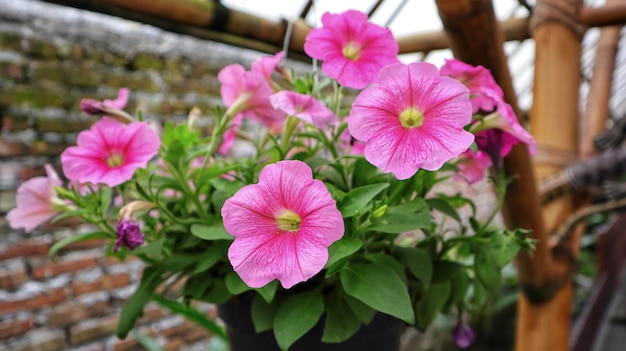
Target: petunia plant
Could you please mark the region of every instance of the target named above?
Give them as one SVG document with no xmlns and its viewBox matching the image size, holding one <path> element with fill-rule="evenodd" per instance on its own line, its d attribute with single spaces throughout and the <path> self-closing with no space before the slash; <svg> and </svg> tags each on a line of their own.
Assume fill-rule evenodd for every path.
<svg viewBox="0 0 626 351">
<path fill-rule="evenodd" d="M 228 65 L 219 72 L 223 105 L 205 115 L 193 109 L 187 123 L 166 122 L 158 133 L 149 123 L 124 111 L 129 91 L 122 90 L 117 100 L 84 100 L 80 106 L 86 113 L 104 116 L 78 135 L 76 146 L 65 149 L 60 159 L 65 182 L 47 165 L 47 176 L 26 181 L 17 192 L 17 207 L 6 216 L 11 226 L 29 231 L 52 218 L 76 216 L 94 225 L 95 231 L 70 237 L 52 246 L 51 254 L 69 243 L 101 237 L 110 239 L 110 255 L 136 255 L 146 264 L 140 285 L 123 307 L 117 334 L 124 338 L 151 299 L 223 335 L 214 323 L 192 309 L 192 300 L 222 304 L 241 294 L 253 295 L 251 318 L 258 332 L 273 330 L 279 346 L 285 350 L 317 323 L 323 323 L 323 342 L 341 342 L 351 337 L 362 324 L 368 324 L 376 313 L 384 313 L 425 330 L 439 313 L 455 313 L 460 324 L 452 332 L 460 347 L 468 347 L 475 336 L 463 317 L 464 312 L 482 306 L 489 293 L 499 290 L 501 270 L 519 251 L 533 247 L 524 230 L 509 230 L 492 223 L 502 204 L 507 182 L 500 163 L 515 144 L 524 143 L 534 152 L 534 141 L 519 123 L 488 70 L 450 59 L 440 68 L 426 62 L 402 63 L 397 58 L 398 46 L 389 30 L 369 22 L 365 13 L 350 11 L 322 16 L 323 27 L 311 30 L 303 49 L 322 65 L 308 73 L 282 67 L 283 53 L 258 59 L 249 70 L 238 64 Z M 498 198 L 491 214 L 479 216 L 473 200 L 462 195 L 438 193 L 433 186 L 445 181 L 459 189 L 488 177 Z M 197 118 L 209 118 L 209 129 L 198 127 Z M 300 322 L 288 319 L 295 315 L 307 315 Z"/>
</svg>

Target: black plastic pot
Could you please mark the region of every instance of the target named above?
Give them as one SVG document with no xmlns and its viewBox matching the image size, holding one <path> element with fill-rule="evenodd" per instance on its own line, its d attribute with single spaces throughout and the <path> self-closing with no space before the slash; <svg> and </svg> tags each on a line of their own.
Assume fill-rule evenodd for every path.
<svg viewBox="0 0 626 351">
<path fill-rule="evenodd" d="M 324 315 L 320 320 L 311 330 L 290 347 L 288 351 L 398 351 L 403 325 L 401 320 L 385 314 L 377 313 L 369 325 L 363 325 L 361 329 L 347 341 L 340 343 L 328 344 L 321 341 L 323 330 Z M 226 325 L 226 330 L 230 340 L 231 351 L 280 351 L 272 330 L 256 334 L 251 319 L 250 309 L 253 296 L 244 294 L 236 297 L 225 303 L 218 306 L 218 314 Z"/>
</svg>

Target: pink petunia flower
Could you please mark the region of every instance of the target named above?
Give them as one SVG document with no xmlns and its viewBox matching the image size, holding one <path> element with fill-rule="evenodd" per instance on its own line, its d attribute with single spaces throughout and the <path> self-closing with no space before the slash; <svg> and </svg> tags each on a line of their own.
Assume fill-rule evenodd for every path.
<svg viewBox="0 0 626 351">
<path fill-rule="evenodd" d="M 23 182 L 17 190 L 16 199 L 16 208 L 9 211 L 6 217 L 11 227 L 15 229 L 22 228 L 28 233 L 38 226 L 46 222 L 59 213 L 59 206 L 67 205 L 62 200 L 58 198 L 55 187 L 62 186 L 62 182 L 54 169 L 50 164 L 45 164 L 46 177 L 35 177 Z"/>
<path fill-rule="evenodd" d="M 243 66 L 236 64 L 232 64 L 222 69 L 218 74 L 218 79 L 221 84 L 221 95 L 224 103 L 234 115 L 242 114 L 243 117 L 255 120 L 267 126 L 273 130 L 279 130 L 284 120 L 285 114 L 281 111 L 274 109 L 270 103 L 269 96 L 273 93 L 272 89 L 264 77 L 262 73 L 255 71 L 246 71 Z"/>
<path fill-rule="evenodd" d="M 479 150 L 475 153 L 469 149 L 463 153 L 459 157 L 460 160 L 457 166 L 459 173 L 454 176 L 454 179 L 466 181 L 469 185 L 473 184 L 484 179 L 488 168 L 492 165 L 490 157 L 484 152 Z"/>
<path fill-rule="evenodd" d="M 464 130 L 464 126 L 471 122 L 472 113 L 468 90 L 464 85 L 449 77 L 440 76 L 439 71 L 434 65 L 422 62 L 407 64 L 394 64 L 384 67 L 379 73 L 376 84 L 362 91 L 355 99 L 348 120 L 349 131 L 355 138 L 366 143 L 364 155 L 369 162 L 386 172 L 391 172 L 399 179 L 408 179 L 421 168 L 428 170 L 438 170 L 447 161 L 466 151 L 475 138 L 472 134 Z"/>
<path fill-rule="evenodd" d="M 68 179 L 82 183 L 105 184 L 109 186 L 116 186 L 130 179 L 137 168 L 145 168 L 149 160 L 157 154 L 160 144 L 160 138 L 146 122 L 134 122 L 127 125 L 108 118 L 104 118 L 97 122 L 88 130 L 81 132 L 77 139 L 77 145 L 66 149 L 61 156 L 63 170 Z"/>
<path fill-rule="evenodd" d="M 117 99 L 113 100 L 106 99 L 101 101 L 85 98 L 80 101 L 80 107 L 82 111 L 92 115 L 103 115 L 120 121 L 126 124 L 133 122 L 135 120 L 123 110 L 128 102 L 129 90 L 126 88 L 120 88 Z"/>
<path fill-rule="evenodd" d="M 127 88 L 121 88 L 118 92 L 118 96 L 115 100 L 105 99 L 102 103 L 106 106 L 114 108 L 119 109 L 121 109 L 120 110 L 125 108 L 128 102 L 129 93 L 129 89 Z"/>
<path fill-rule="evenodd" d="M 299 282 L 306 281 L 322 270 L 328 259 L 328 246 L 343 236 L 344 226 L 341 214 L 323 182 L 312 178 L 312 172 L 308 165 L 300 161 L 290 160 L 268 165 L 261 171 L 258 183 L 243 187 L 232 197 L 225 202 L 221 212 L 226 230 L 236 238 L 229 248 L 228 256 L 235 270 L 246 284 L 254 288 L 259 288 L 277 278 L 286 290 Z"/>
<path fill-rule="evenodd" d="M 511 106 L 503 100 L 499 100 L 496 111 L 486 116 L 473 125 L 470 129 L 476 136 L 476 142 L 480 150 L 486 152 L 491 158 L 493 163 L 496 168 L 500 166 L 501 159 L 507 155 L 515 145 L 521 142 L 527 144 L 529 152 L 534 155 L 536 152 L 536 142 L 532 136 L 521 126 Z"/>
<path fill-rule="evenodd" d="M 503 92 L 491 74 L 489 70 L 482 66 L 473 66 L 456 59 L 446 59 L 445 64 L 440 68 L 441 75 L 448 76 L 456 79 L 468 87 L 470 91 L 473 114 L 480 110 L 489 112 L 495 109 L 499 101 L 503 99 Z"/>
<path fill-rule="evenodd" d="M 270 96 L 270 102 L 275 109 L 281 110 L 289 115 L 294 116 L 305 122 L 313 124 L 316 127 L 322 129 L 338 122 L 339 118 L 322 102 L 309 95 L 299 93 L 291 91 L 284 90 Z"/>
<path fill-rule="evenodd" d="M 336 79 L 341 85 L 357 89 L 361 89 L 372 83 L 381 68 L 389 64 L 400 62 L 397 58 L 399 48 L 390 30 L 369 22 L 366 14 L 355 10 L 351 10 L 338 14 L 325 13 L 322 17 L 322 27 L 312 29 L 305 39 L 304 50 L 309 56 L 323 61 L 322 66 L 323 72 L 332 78 Z"/>
<path fill-rule="evenodd" d="M 277 55 L 271 56 L 266 55 L 261 57 L 252 63 L 251 70 L 261 73 L 266 80 L 271 80 L 271 76 L 273 72 L 277 69 L 278 65 L 284 56 L 284 52 L 281 51 L 276 54 Z"/>
</svg>

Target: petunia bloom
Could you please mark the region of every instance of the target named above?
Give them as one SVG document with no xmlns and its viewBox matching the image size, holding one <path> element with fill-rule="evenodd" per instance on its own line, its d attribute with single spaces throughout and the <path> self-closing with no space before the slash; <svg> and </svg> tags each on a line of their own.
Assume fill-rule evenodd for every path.
<svg viewBox="0 0 626 351">
<path fill-rule="evenodd" d="M 511 106 L 503 100 L 499 100 L 496 111 L 486 116 L 474 124 L 470 129 L 476 136 L 476 142 L 479 149 L 489 154 L 495 167 L 499 167 L 502 158 L 506 156 L 517 143 L 526 143 L 530 154 L 536 154 L 536 142 L 532 136 L 521 126 Z"/>
<path fill-rule="evenodd" d="M 309 95 L 297 93 L 292 91 L 283 90 L 270 96 L 270 102 L 275 109 L 281 110 L 289 115 L 294 116 L 305 122 L 310 123 L 319 128 L 325 128 L 339 121 L 339 118 L 322 102 Z"/>
<path fill-rule="evenodd" d="M 322 181 L 313 179 L 311 169 L 302 161 L 290 160 L 267 165 L 261 172 L 258 184 L 246 185 L 225 202 L 221 211 L 225 228 L 235 239 L 229 249 L 228 256 L 234 269 L 248 286 L 255 288 L 262 287 L 277 278 L 286 290 L 299 282 L 306 281 L 322 270 L 328 259 L 328 247 L 343 236 L 344 226 L 341 214 L 337 208 L 336 203 Z"/>
<path fill-rule="evenodd" d="M 102 101 L 87 98 L 80 101 L 80 107 L 82 111 L 92 115 L 104 115 L 117 120 L 126 124 L 133 122 L 135 120 L 129 115 L 123 111 L 128 101 L 129 90 L 126 88 L 121 88 L 118 93 L 118 97 L 114 100 L 106 99 Z"/>
<path fill-rule="evenodd" d="M 454 179 L 459 180 L 464 180 L 471 185 L 485 178 L 486 172 L 487 170 L 492 164 L 491 158 L 487 154 L 480 150 L 475 153 L 469 149 L 459 156 L 459 162 L 457 166 L 459 173 L 454 176 Z"/>
<path fill-rule="evenodd" d="M 61 155 L 61 160 L 64 173 L 68 179 L 82 183 L 105 184 L 109 186 L 116 186 L 132 178 L 136 169 L 146 167 L 149 160 L 157 154 L 160 144 L 160 137 L 145 122 L 134 122 L 127 125 L 108 118 L 104 118 L 97 122 L 88 130 L 79 133 L 76 146 L 67 148 Z"/>
<path fill-rule="evenodd" d="M 440 76 L 438 68 L 429 63 L 419 62 L 407 65 L 403 64 L 393 64 L 385 67 L 380 71 L 376 84 L 362 91 L 355 99 L 348 121 L 349 131 L 355 138 L 366 143 L 364 155 L 367 160 L 385 172 L 391 172 L 399 179 L 408 179 L 421 168 L 428 170 L 438 170 L 447 161 L 467 150 L 474 140 L 474 135 L 464 130 L 464 126 L 470 123 L 472 115 L 468 89 L 462 84 L 452 78 Z"/>
<path fill-rule="evenodd" d="M 482 66 L 473 66 L 456 59 L 447 59 L 442 67 L 440 71 L 442 75 L 449 76 L 458 80 L 462 83 L 467 86 L 470 92 L 473 111 L 475 113 L 481 110 L 489 112 L 495 109 L 499 101 L 503 100 L 503 92 L 501 88 L 496 82 L 489 70 Z"/>
<path fill-rule="evenodd" d="M 58 198 L 55 187 L 62 186 L 62 182 L 54 169 L 50 164 L 46 164 L 45 168 L 47 175 L 46 177 L 38 177 L 32 178 L 22 183 L 17 191 L 16 198 L 16 208 L 9 211 L 6 217 L 11 227 L 15 229 L 22 228 L 28 233 L 38 226 L 46 222 L 60 212 L 58 206 L 65 205 L 62 200 Z"/>
<path fill-rule="evenodd" d="M 325 13 L 322 17 L 322 27 L 312 29 L 305 39 L 304 50 L 309 56 L 323 61 L 322 66 L 323 72 L 332 78 L 336 79 L 341 85 L 357 89 L 361 89 L 372 83 L 381 68 L 389 64 L 400 62 L 397 58 L 399 48 L 390 30 L 373 23 L 369 22 L 366 14 L 355 10 L 350 10 L 339 14 Z"/>
<path fill-rule="evenodd" d="M 261 57 L 252 63 L 251 67 L 251 71 L 255 71 L 261 73 L 265 79 L 269 81 L 273 72 L 277 69 L 278 65 L 284 56 L 284 52 L 281 51 L 276 54 L 277 55 L 271 56 L 266 55 Z"/>
<path fill-rule="evenodd" d="M 262 73 L 255 71 L 246 71 L 243 66 L 236 64 L 232 64 L 222 69 L 218 74 L 218 79 L 221 84 L 220 92 L 224 103 L 229 109 L 230 113 L 236 116 L 240 114 L 245 117 L 259 122 L 274 130 L 280 129 L 285 117 L 284 113 L 273 108 L 269 101 L 269 97 L 273 92 L 270 86 Z"/>
</svg>

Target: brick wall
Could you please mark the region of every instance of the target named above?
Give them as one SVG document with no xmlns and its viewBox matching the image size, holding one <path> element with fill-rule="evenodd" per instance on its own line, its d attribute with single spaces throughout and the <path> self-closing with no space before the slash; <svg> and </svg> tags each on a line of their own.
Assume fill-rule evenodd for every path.
<svg viewBox="0 0 626 351">
<path fill-rule="evenodd" d="M 14 205 L 15 190 L 25 179 L 44 174 L 42 165 L 48 161 L 59 168 L 59 154 L 67 146 L 73 144 L 77 133 L 90 125 L 96 119 L 81 112 L 77 105 L 82 97 L 101 99 L 116 97 L 119 87 L 132 89 L 127 112 L 142 110 L 145 118 L 157 121 L 168 119 L 184 120 L 191 107 L 196 105 L 207 115 L 220 100 L 216 74 L 225 65 L 236 62 L 247 65 L 260 55 L 253 52 L 164 32 L 155 28 L 115 18 L 29 0 L 0 1 L 0 350 L 131 350 L 142 349 L 132 336 L 123 341 L 117 340 L 114 333 L 121 304 L 134 290 L 142 270 L 141 262 L 129 258 L 124 262 L 104 256 L 102 240 L 70 245 L 52 260 L 47 257 L 48 250 L 53 243 L 65 237 L 90 229 L 78 223 L 42 227 L 30 234 L 8 228 L 5 215 Z M 165 350 L 205 350 L 211 335 L 178 317 L 170 315 L 155 305 L 148 305 L 145 316 L 140 320 L 140 331 L 157 338 Z M 198 305 L 208 313 L 214 313 L 212 306 Z"/>
</svg>

